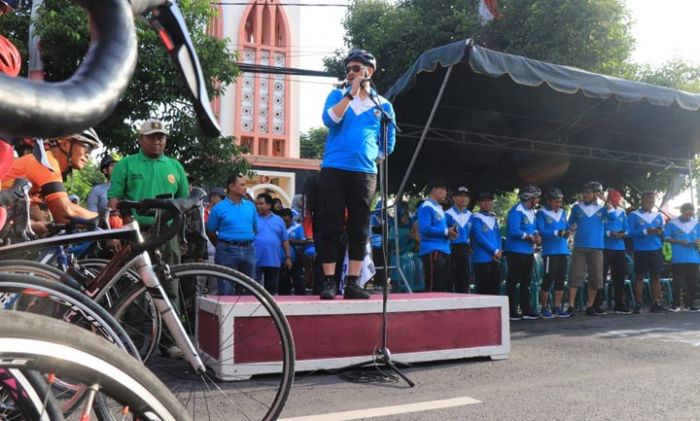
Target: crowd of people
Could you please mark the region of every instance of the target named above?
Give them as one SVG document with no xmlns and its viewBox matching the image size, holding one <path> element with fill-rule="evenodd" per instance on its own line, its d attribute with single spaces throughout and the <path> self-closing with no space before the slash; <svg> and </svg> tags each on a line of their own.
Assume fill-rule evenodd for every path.
<svg viewBox="0 0 700 421">
<path fill-rule="evenodd" d="M 572 205 L 568 214 L 563 205 L 563 194 L 559 188 L 549 188 L 544 194 L 544 204 L 539 206 L 542 190 L 533 184 L 519 188 L 519 202 L 510 209 L 505 217 L 506 225 L 502 232 L 493 210 L 494 195 L 490 193 L 480 193 L 477 197 L 478 212 L 471 213 L 468 209 L 467 189 L 461 186 L 453 191 L 453 207 L 443 207 L 448 191 L 446 183 L 435 181 L 428 188 L 428 197 L 417 210 L 418 237 L 427 291 L 463 292 L 470 281 L 474 283 L 477 294 L 500 294 L 501 278 L 505 277 L 511 320 L 533 319 L 574 316 L 578 292 L 585 287 L 586 301 L 583 310 L 587 316 L 606 315 L 603 305 L 605 281 L 609 273 L 612 283 L 614 313 L 628 314 L 641 312 L 646 279 L 650 286 L 650 312 L 700 311 L 694 304 L 697 283 L 700 273 L 700 227 L 694 217 L 694 206 L 688 202 L 680 207 L 680 216 L 673 218 L 655 210 L 655 192 L 644 192 L 638 209 L 623 209 L 621 192 L 614 189 L 605 190 L 599 182 L 589 182 L 583 186 L 580 200 Z M 665 268 L 663 249 L 664 243 L 671 244 L 670 262 L 672 277 L 672 300 L 670 308 L 665 307 L 662 295 L 661 275 Z M 544 270 L 536 301 L 531 298 L 535 253 L 540 253 Z M 625 297 L 625 284 L 628 274 L 631 278 L 633 296 Z M 532 302 L 540 302 L 541 308 L 533 308 Z M 633 263 L 630 269 L 628 255 Z"/>
</svg>

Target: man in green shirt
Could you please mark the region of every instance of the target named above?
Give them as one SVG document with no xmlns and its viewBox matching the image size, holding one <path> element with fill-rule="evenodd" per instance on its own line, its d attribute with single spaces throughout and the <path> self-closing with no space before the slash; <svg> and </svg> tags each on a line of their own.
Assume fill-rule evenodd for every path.
<svg viewBox="0 0 700 421">
<path fill-rule="evenodd" d="M 169 195 L 174 198 L 187 197 L 189 193 L 189 186 L 183 166 L 175 159 L 165 156 L 163 152 L 167 143 L 166 137 L 168 132 L 163 123 L 159 120 L 149 119 L 140 128 L 139 135 L 140 151 L 121 160 L 114 168 L 112 175 L 111 184 L 108 194 L 110 208 L 115 209 L 118 201 L 122 199 L 137 201 Z M 142 227 L 150 227 L 154 222 L 154 218 L 136 213 L 134 217 Z"/>
<path fill-rule="evenodd" d="M 183 167 L 179 161 L 164 155 L 168 132 L 162 121 L 150 118 L 141 125 L 139 132 L 140 151 L 121 160 L 116 164 L 112 173 L 111 185 L 108 194 L 110 209 L 116 209 L 118 201 L 123 199 L 137 201 L 161 197 L 165 195 L 176 198 L 187 197 L 189 193 L 188 181 Z M 164 261 L 171 265 L 180 263 L 181 255 L 178 236 L 175 236 L 160 248 Z M 138 222 L 143 233 L 147 233 L 154 223 L 154 218 L 134 212 L 133 216 Z M 181 357 L 181 352 L 168 338 L 164 338 L 161 347 L 163 351 L 173 357 Z M 178 283 L 172 282 L 164 286 L 168 295 L 177 309 L 179 292 Z M 191 291 L 182 291 L 186 300 Z M 121 215 L 127 219 L 130 215 Z"/>
</svg>

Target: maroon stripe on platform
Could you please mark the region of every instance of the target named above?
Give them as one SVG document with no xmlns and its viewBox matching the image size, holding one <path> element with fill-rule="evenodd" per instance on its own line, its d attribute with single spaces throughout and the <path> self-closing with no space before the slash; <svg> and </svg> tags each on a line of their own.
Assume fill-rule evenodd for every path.
<svg viewBox="0 0 700 421">
<path fill-rule="evenodd" d="M 220 359 L 220 333 L 219 320 L 217 315 L 205 312 L 201 310 L 198 313 L 197 324 L 198 322 L 198 337 L 200 350 L 201 349 L 215 359 Z"/>
<path fill-rule="evenodd" d="M 501 345 L 501 309 L 497 307 L 488 308 L 441 310 L 390 313 L 388 317 L 388 346 L 393 354 L 469 348 Z M 345 314 L 341 315 L 309 315 L 288 317 L 294 336 L 297 360 L 320 359 L 371 355 L 374 349 L 380 345 L 381 314 Z M 277 361 L 281 358 L 279 346 L 269 346 L 279 339 L 268 317 L 239 318 L 234 319 L 234 338 L 245 338 L 245 342 L 234 339 L 234 363 L 245 363 Z"/>
</svg>

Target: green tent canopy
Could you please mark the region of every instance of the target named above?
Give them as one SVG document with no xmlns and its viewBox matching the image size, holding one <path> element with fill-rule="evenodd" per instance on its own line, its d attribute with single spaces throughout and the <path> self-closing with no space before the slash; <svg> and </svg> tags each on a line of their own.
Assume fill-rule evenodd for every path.
<svg viewBox="0 0 700 421">
<path fill-rule="evenodd" d="M 579 190 L 582 183 L 595 179 L 607 186 L 621 187 L 646 174 L 655 174 L 668 169 L 688 173 L 693 156 L 700 151 L 700 95 L 612 77 L 490 50 L 473 44 L 470 40 L 463 40 L 424 52 L 383 96 L 394 103 L 398 125 L 402 130 L 390 163 L 390 183 L 394 192 L 424 185 L 432 176 L 446 177 L 453 185 L 464 184 L 475 190 L 509 190 L 526 182 L 559 186 L 570 193 Z"/>
</svg>

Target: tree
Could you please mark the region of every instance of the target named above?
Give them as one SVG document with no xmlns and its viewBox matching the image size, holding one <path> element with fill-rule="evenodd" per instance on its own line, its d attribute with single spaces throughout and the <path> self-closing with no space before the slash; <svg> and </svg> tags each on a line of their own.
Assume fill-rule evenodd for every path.
<svg viewBox="0 0 700 421">
<path fill-rule="evenodd" d="M 329 130 L 325 127 L 310 128 L 306 133 L 302 133 L 300 137 L 300 158 L 318 159 L 322 159 L 327 135 Z"/>
<path fill-rule="evenodd" d="M 630 31 L 630 16 L 622 0 L 503 0 L 499 3 L 504 17 L 482 27 L 477 14 L 478 0 L 402 0 L 396 3 L 389 0 L 353 0 L 343 23 L 346 30 L 345 43 L 347 48 L 358 47 L 367 49 L 377 56 L 379 70 L 374 78 L 380 92 L 388 89 L 425 50 L 470 37 L 494 49 L 556 63 L 580 67 L 592 71 L 620 74 L 629 58 L 634 43 Z M 337 51 L 335 55 L 324 60 L 327 69 L 341 76 L 343 51 Z"/>
<path fill-rule="evenodd" d="M 186 96 L 182 79 L 177 73 L 156 33 L 146 24 L 138 19 L 139 59 L 135 74 L 125 94 L 112 114 L 95 129 L 108 148 L 125 155 L 138 151 L 137 133 L 138 123 L 150 117 L 160 118 L 168 124 L 169 130 L 167 153 L 181 161 L 190 175 L 200 184 L 221 184 L 231 172 L 249 172 L 250 165 L 241 156 L 242 151 L 231 137 L 207 138 L 198 129 L 192 105 Z M 76 69 L 88 47 L 88 22 L 84 11 L 67 0 L 46 0 L 40 10 L 37 25 L 37 32 L 41 38 L 41 51 L 47 81 L 65 80 Z M 225 86 L 230 86 L 238 74 L 235 54 L 228 50 L 227 41 L 208 35 L 206 29 L 215 11 L 208 0 L 184 0 L 179 2 L 203 68 L 210 98 L 221 94 Z M 6 21 L 6 16 L 0 22 L 0 30 L 7 34 L 23 53 L 27 52 L 28 26 L 30 5 L 28 4 Z"/>
<path fill-rule="evenodd" d="M 74 170 L 65 183 L 68 194 L 76 194 L 80 199 L 80 203 L 84 205 L 88 195 L 93 186 L 101 183 L 105 181 L 104 175 L 100 171 L 97 164 L 91 161 L 81 170 L 77 171 Z"/>
<path fill-rule="evenodd" d="M 499 4 L 504 18 L 492 22 L 486 29 L 486 33 L 492 33 L 501 45 L 498 49 L 504 52 L 564 65 L 573 66 L 589 71 L 613 75 L 620 75 L 629 59 L 634 46 L 634 39 L 631 33 L 632 20 L 623 0 L 504 0 Z"/>
</svg>

